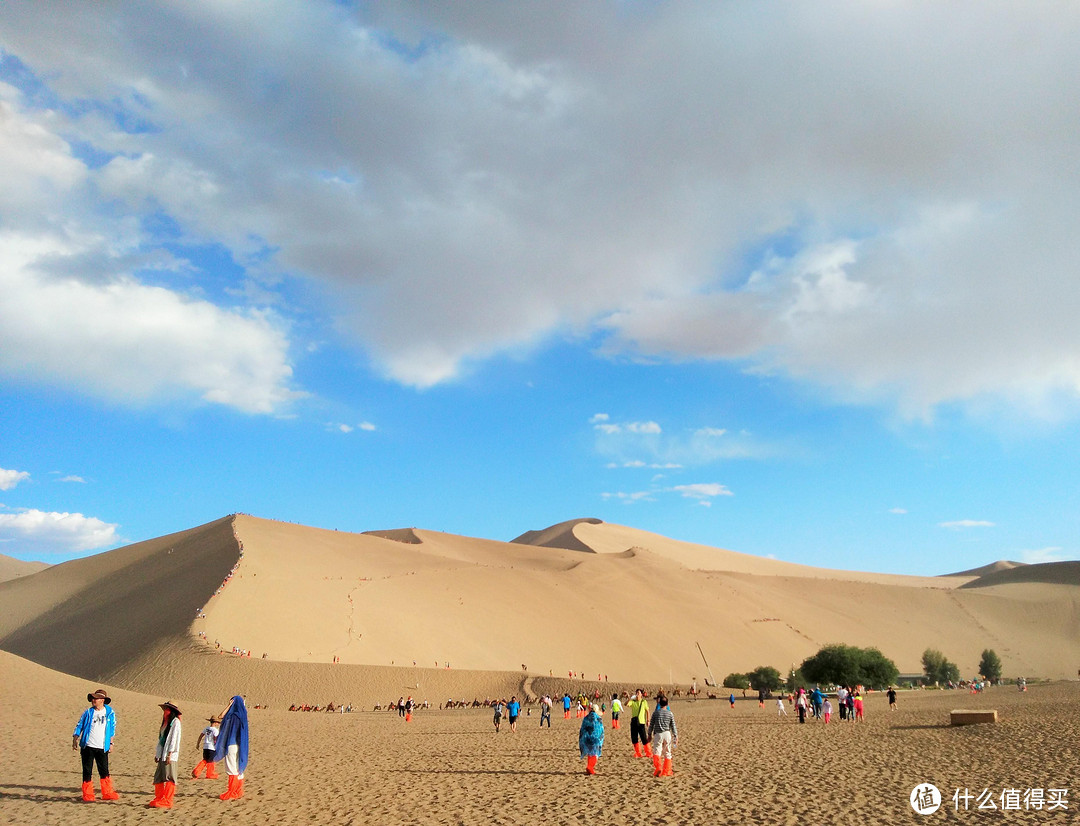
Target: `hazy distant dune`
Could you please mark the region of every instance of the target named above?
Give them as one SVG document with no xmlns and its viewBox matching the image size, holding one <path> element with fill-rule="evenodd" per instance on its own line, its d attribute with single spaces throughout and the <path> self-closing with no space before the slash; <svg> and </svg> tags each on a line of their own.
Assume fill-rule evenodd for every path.
<svg viewBox="0 0 1080 826">
<path fill-rule="evenodd" d="M 36 561 L 25 561 L 0 554 L 0 582 L 4 582 L 12 579 L 15 579 L 35 573 L 49 567 L 47 563 Z"/>
</svg>

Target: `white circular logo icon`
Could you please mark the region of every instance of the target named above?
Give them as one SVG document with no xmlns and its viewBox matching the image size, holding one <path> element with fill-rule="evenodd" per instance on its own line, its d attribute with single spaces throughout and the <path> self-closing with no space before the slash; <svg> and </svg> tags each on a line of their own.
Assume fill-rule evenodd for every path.
<svg viewBox="0 0 1080 826">
<path fill-rule="evenodd" d="M 941 794 L 937 787 L 928 783 L 924 783 L 915 787 L 910 794 L 910 803 L 915 812 L 924 815 L 932 814 L 939 809 L 942 801 Z"/>
</svg>

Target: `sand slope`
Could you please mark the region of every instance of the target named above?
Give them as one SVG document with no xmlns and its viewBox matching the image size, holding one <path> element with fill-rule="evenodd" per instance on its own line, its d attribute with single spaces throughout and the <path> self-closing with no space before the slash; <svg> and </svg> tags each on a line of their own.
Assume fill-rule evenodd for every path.
<svg viewBox="0 0 1080 826">
<path fill-rule="evenodd" d="M 922 650 L 937 647 L 973 677 L 983 648 L 994 648 L 1008 674 L 1059 678 L 1075 675 L 1080 663 L 1080 587 L 1058 577 L 1052 583 L 1022 581 L 959 589 L 969 577 L 904 577 L 818 569 L 673 541 L 635 529 L 583 519 L 532 534 L 533 542 L 579 542 L 577 549 L 483 540 L 415 529 L 357 535 L 239 516 L 53 568 L 1 585 L 0 648 L 69 673 L 146 691 L 202 700 L 243 689 L 255 700 L 273 703 L 348 701 L 364 706 L 418 691 L 435 703 L 452 696 L 563 688 L 570 672 L 593 681 L 687 684 L 708 677 L 695 643 L 700 643 L 716 678 L 768 664 L 784 671 L 832 641 L 880 648 L 905 673 L 919 673 Z M 251 652 L 250 658 L 231 655 L 233 647 Z"/>
<path fill-rule="evenodd" d="M 6 581 L 35 573 L 48 567 L 47 563 L 35 561 L 25 561 L 0 554 L 0 582 Z"/>
</svg>

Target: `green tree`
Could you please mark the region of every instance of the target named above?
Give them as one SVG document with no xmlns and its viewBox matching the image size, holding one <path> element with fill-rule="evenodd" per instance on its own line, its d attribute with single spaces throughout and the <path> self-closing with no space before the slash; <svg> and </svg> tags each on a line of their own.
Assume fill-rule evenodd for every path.
<svg viewBox="0 0 1080 826">
<path fill-rule="evenodd" d="M 777 669 L 770 666 L 760 666 L 746 675 L 749 679 L 751 686 L 754 690 L 762 690 L 775 691 L 785 683 L 780 673 Z"/>
<path fill-rule="evenodd" d="M 821 685 L 863 685 L 880 688 L 894 683 L 899 673 L 894 663 L 875 648 L 866 649 L 840 644 L 832 644 L 824 647 L 803 662 L 800 671 L 808 681 Z"/>
<path fill-rule="evenodd" d="M 938 683 L 955 682 L 959 680 L 959 669 L 957 665 L 947 660 L 943 653 L 934 649 L 926 649 L 921 657 L 925 676 L 928 682 Z"/>
<path fill-rule="evenodd" d="M 731 673 L 723 679 L 722 686 L 726 688 L 739 689 L 746 689 L 751 682 L 748 674 L 740 673 Z"/>
<path fill-rule="evenodd" d="M 1002 675 L 1002 665 L 1000 659 L 992 649 L 985 649 L 982 654 L 979 666 L 979 673 L 984 677 L 992 681 L 1000 680 Z"/>
</svg>

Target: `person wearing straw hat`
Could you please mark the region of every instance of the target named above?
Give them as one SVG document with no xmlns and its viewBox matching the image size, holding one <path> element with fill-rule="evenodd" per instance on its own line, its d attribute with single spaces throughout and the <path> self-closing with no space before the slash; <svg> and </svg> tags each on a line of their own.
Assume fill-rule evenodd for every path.
<svg viewBox="0 0 1080 826">
<path fill-rule="evenodd" d="M 119 798 L 112 785 L 108 760 L 116 724 L 115 712 L 109 707 L 112 701 L 103 687 L 87 695 L 87 701 L 92 705 L 83 712 L 73 732 L 72 750 L 79 750 L 82 764 L 82 801 L 95 802 L 92 780 L 93 765 L 97 765 L 103 800 L 115 800 Z"/>
<path fill-rule="evenodd" d="M 579 732 L 579 748 L 581 759 L 586 759 L 586 773 L 595 776 L 597 761 L 601 754 L 604 738 L 604 726 L 603 719 L 599 705 L 594 704 L 583 720 Z"/>
<path fill-rule="evenodd" d="M 172 808 L 177 779 L 177 772 L 176 768 L 180 753 L 181 725 L 181 712 L 170 700 L 158 705 L 164 711 L 155 750 L 155 772 L 154 776 L 155 798 L 148 804 L 147 808 Z"/>
<path fill-rule="evenodd" d="M 205 779 L 215 779 L 219 777 L 215 768 L 215 760 L 216 742 L 218 737 L 221 720 L 221 716 L 215 715 L 208 719 L 210 725 L 204 728 L 197 739 L 196 750 L 201 750 L 202 758 L 192 771 L 192 779 L 199 779 L 200 773 L 205 767 L 206 772 Z"/>
<path fill-rule="evenodd" d="M 235 695 L 222 714 L 220 733 L 216 742 L 215 761 L 224 760 L 228 779 L 227 791 L 218 797 L 222 800 L 240 799 L 243 795 L 244 774 L 248 761 L 248 721 L 245 703 L 241 696 Z"/>
</svg>

